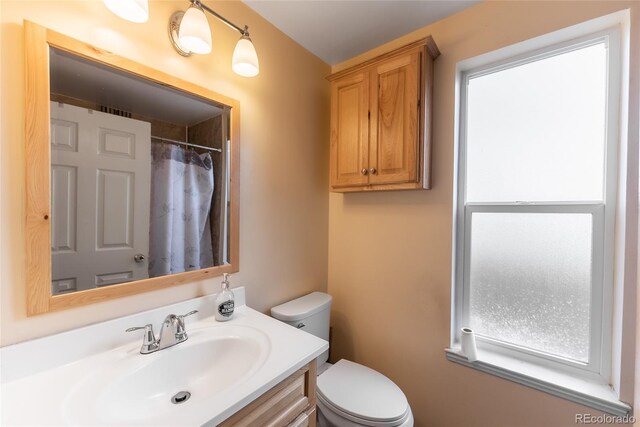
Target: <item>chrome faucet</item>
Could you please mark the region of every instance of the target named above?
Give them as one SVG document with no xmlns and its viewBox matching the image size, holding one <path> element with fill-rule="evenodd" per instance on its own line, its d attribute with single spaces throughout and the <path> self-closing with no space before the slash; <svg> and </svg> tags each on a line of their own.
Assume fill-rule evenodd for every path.
<svg viewBox="0 0 640 427">
<path fill-rule="evenodd" d="M 126 330 L 126 332 L 131 332 L 137 330 L 144 329 L 143 343 L 140 352 L 142 354 L 148 354 L 180 343 L 188 339 L 185 327 L 184 318 L 198 312 L 196 309 L 186 314 L 177 316 L 173 314 L 169 314 L 164 320 L 161 327 L 159 338 L 156 339 L 152 324 L 148 324 L 142 327 L 133 327 Z"/>
</svg>

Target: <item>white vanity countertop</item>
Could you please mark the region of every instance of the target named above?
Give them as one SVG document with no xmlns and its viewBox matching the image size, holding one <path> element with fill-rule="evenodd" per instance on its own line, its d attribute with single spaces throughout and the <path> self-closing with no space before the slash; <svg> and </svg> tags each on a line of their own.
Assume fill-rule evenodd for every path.
<svg viewBox="0 0 640 427">
<path fill-rule="evenodd" d="M 248 404 L 328 349 L 327 342 L 256 311 L 244 305 L 244 288 L 236 288 L 236 310 L 232 320 L 225 322 L 214 321 L 213 312 L 215 294 L 200 298 L 0 349 L 0 424 L 5 425 L 188 425 L 215 426 Z M 217 357 L 217 343 L 237 344 L 245 330 L 257 343 L 254 347 L 238 347 L 222 359 L 231 364 L 248 356 L 260 362 L 236 380 L 227 378 L 228 386 L 221 386 L 215 375 L 221 376 L 219 366 L 212 377 L 217 389 L 198 393 L 209 387 L 197 378 L 190 378 L 192 398 L 176 406 L 162 393 L 159 407 L 154 395 L 141 403 L 109 401 L 105 391 L 115 387 L 119 367 L 125 360 L 132 377 L 145 384 L 133 384 L 123 389 L 134 396 L 138 385 L 162 388 L 164 378 L 174 371 L 181 371 L 179 361 L 208 368 L 209 361 L 190 354 L 187 359 L 180 359 L 194 348 L 207 348 L 212 357 Z M 195 316 L 186 318 L 186 330 L 191 336 L 186 342 L 148 355 L 139 354 L 142 333 L 125 334 L 124 328 L 152 323 L 157 335 L 162 319 L 168 314 L 182 314 L 194 309 L 201 311 Z M 207 341 L 212 334 L 226 337 L 227 341 Z M 237 354 L 245 348 L 255 348 L 255 354 Z M 170 357 L 171 364 L 162 363 L 161 357 Z M 174 378 L 170 384 L 180 384 L 181 378 Z M 146 372 L 147 377 L 136 375 L 136 371 Z"/>
</svg>

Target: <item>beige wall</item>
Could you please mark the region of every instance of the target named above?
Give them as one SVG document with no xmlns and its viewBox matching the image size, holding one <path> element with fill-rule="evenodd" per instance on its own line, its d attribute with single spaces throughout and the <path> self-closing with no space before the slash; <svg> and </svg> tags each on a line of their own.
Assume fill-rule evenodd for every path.
<svg viewBox="0 0 640 427">
<path fill-rule="evenodd" d="M 333 335 L 332 359 L 347 358 L 363 363 L 386 374 L 404 390 L 414 411 L 417 426 L 453 426 L 530 427 L 575 425 L 575 414 L 587 412 L 587 408 L 447 361 L 443 350 L 449 345 L 450 334 L 452 209 L 454 146 L 454 83 L 456 62 L 624 8 L 632 7 L 634 24 L 637 29 L 640 3 L 604 1 L 584 2 L 542 2 L 486 2 L 333 67 L 334 72 L 429 34 L 433 36 L 442 53 L 435 63 L 433 174 L 433 189 L 429 191 L 345 194 L 330 194 L 329 225 L 329 291 L 334 297 L 332 317 Z M 636 52 L 634 70 L 636 114 L 637 100 L 638 56 Z M 625 371 L 628 382 L 632 382 L 633 369 Z"/>
<path fill-rule="evenodd" d="M 261 74 L 249 80 L 235 75 L 230 68 L 232 52 L 239 35 L 214 19 L 210 19 L 213 35 L 213 54 L 183 59 L 172 49 L 166 33 L 168 18 L 174 11 L 188 7 L 187 1 L 150 1 L 150 21 L 142 25 L 129 23 L 110 13 L 100 1 L 2 1 L 0 7 L 2 23 L 1 42 L 0 219 L 0 252 L 1 346 L 211 293 L 218 289 L 219 278 L 119 300 L 31 318 L 25 317 L 24 218 L 25 191 L 23 19 L 27 19 L 237 99 L 241 102 L 241 164 L 240 273 L 232 277 L 232 286 L 246 285 L 248 292 L 248 302 L 254 308 L 265 311 L 272 306 L 314 290 L 326 290 L 327 274 L 328 195 L 326 190 L 328 182 L 328 129 L 329 101 L 328 83 L 323 78 L 331 72 L 329 66 L 302 48 L 240 2 L 214 2 L 215 9 L 233 22 L 248 25 L 260 58 Z"/>
</svg>

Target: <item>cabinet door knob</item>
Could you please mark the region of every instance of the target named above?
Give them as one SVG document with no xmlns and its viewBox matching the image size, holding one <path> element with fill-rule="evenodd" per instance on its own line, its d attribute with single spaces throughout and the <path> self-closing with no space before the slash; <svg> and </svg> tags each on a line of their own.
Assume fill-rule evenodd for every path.
<svg viewBox="0 0 640 427">
<path fill-rule="evenodd" d="M 373 167 L 369 169 L 369 172 L 372 174 L 376 174 L 377 172 L 376 168 Z"/>
<path fill-rule="evenodd" d="M 363 175 L 367 175 L 368 174 L 368 170 L 365 168 L 363 168 L 361 172 Z"/>
</svg>

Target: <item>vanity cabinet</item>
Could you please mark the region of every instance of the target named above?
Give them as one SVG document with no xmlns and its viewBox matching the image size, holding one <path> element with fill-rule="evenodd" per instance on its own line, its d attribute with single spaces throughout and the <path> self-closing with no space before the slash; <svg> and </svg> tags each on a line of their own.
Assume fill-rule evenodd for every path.
<svg viewBox="0 0 640 427">
<path fill-rule="evenodd" d="M 235 414 L 220 424 L 220 427 L 297 427 L 316 426 L 316 362 L 314 358 L 314 360 L 278 384 Z"/>
<path fill-rule="evenodd" d="M 327 77 L 331 85 L 330 190 L 334 192 L 393 190 L 430 188 L 429 175 L 431 127 L 431 110 L 433 79 L 433 60 L 440 54 L 431 36 Z"/>
</svg>

